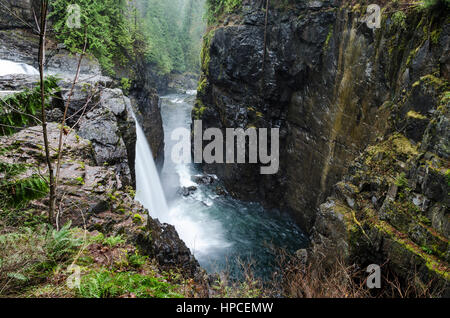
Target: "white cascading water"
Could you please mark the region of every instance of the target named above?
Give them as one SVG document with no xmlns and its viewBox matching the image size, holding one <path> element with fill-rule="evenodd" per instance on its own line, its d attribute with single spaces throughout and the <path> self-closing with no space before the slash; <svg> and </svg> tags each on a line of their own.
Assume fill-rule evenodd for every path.
<svg viewBox="0 0 450 318">
<path fill-rule="evenodd" d="M 200 221 L 187 214 L 183 205 L 176 205 L 169 209 L 158 172 L 155 165 L 151 150 L 144 133 L 135 117 L 137 136 L 135 170 L 136 174 L 136 199 L 148 210 L 151 217 L 156 218 L 161 222 L 173 225 L 176 229 L 180 237 L 197 257 L 199 254 L 206 255 L 217 249 L 229 246 L 220 236 L 222 230 L 217 222 L 210 221 L 207 226 Z M 180 177 L 180 184 L 184 186 L 197 185 L 190 180 L 190 175 L 187 166 L 183 165 L 176 167 Z M 198 210 L 195 214 L 196 218 L 202 219 L 202 213 Z"/>
<path fill-rule="evenodd" d="M 159 219 L 162 222 L 168 223 L 169 211 L 167 203 L 156 166 L 153 157 L 150 147 L 148 144 L 146 137 L 140 125 L 136 120 L 137 143 L 136 146 L 136 161 L 135 165 L 136 175 L 136 199 L 146 208 L 147 208 L 152 216 Z"/>
<path fill-rule="evenodd" d="M 15 74 L 36 75 L 39 75 L 39 72 L 33 67 L 29 65 L 22 63 L 17 63 L 7 60 L 0 59 L 0 76 L 10 75 Z"/>
</svg>

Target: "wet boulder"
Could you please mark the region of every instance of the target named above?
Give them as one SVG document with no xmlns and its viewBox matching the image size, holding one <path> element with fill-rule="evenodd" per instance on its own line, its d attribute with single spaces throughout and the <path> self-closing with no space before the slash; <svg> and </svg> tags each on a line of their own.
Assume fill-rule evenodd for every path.
<svg viewBox="0 0 450 318">
<path fill-rule="evenodd" d="M 193 194 L 197 191 L 198 188 L 194 186 L 189 186 L 191 187 L 184 187 L 180 188 L 179 193 L 185 197 L 187 197 Z"/>
<path fill-rule="evenodd" d="M 148 255 L 156 258 L 158 262 L 161 266 L 170 268 L 175 267 L 183 269 L 184 272 L 190 276 L 196 276 L 201 270 L 199 264 L 189 249 L 179 237 L 173 225 L 163 224 L 156 220 L 150 218 L 148 219 L 147 228 L 149 231 L 142 231 L 136 238 L 138 246 Z"/>
<path fill-rule="evenodd" d="M 198 184 L 200 184 L 209 185 L 214 183 L 216 179 L 215 180 L 214 176 L 208 175 L 197 175 L 192 177 L 192 181 L 193 181 Z"/>
</svg>

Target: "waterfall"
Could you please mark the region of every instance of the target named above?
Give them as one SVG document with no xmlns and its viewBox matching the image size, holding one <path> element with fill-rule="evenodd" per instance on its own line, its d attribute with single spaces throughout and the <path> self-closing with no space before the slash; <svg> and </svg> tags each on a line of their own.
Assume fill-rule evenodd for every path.
<svg viewBox="0 0 450 318">
<path fill-rule="evenodd" d="M 39 72 L 33 67 L 29 65 L 22 63 L 16 63 L 11 61 L 0 59 L 0 76 L 3 76 L 13 74 L 18 74 L 35 75 L 39 75 Z"/>
<path fill-rule="evenodd" d="M 158 219 L 162 222 L 168 223 L 169 211 L 166 199 L 163 190 L 160 179 L 153 157 L 151 150 L 144 133 L 136 118 L 136 124 L 137 139 L 136 148 L 136 161 L 135 165 L 136 175 L 136 200 L 140 202 L 143 206 L 149 210 L 151 216 Z"/>
<path fill-rule="evenodd" d="M 236 278 L 243 269 L 239 261 L 255 261 L 259 274 L 266 275 L 270 280 L 274 268 L 272 251 L 279 247 L 291 253 L 307 245 L 307 240 L 290 219 L 278 218 L 271 213 L 265 213 L 263 206 L 259 204 L 242 202 L 225 195 L 220 195 L 216 192 L 220 189 L 220 179 L 213 184 L 198 183 L 191 177 L 204 174 L 197 170 L 194 164 L 177 163 L 171 160 L 172 149 L 178 141 L 170 138 L 172 132 L 179 127 L 190 129 L 193 104 L 191 92 L 186 94 L 177 94 L 161 97 L 161 114 L 163 119 L 165 139 L 165 161 L 162 181 L 176 189 L 193 186 L 196 190 L 186 197 L 179 193 L 167 203 L 151 151 L 141 127 L 137 121 L 136 170 L 137 192 L 136 200 L 142 203 L 149 211 L 151 216 L 174 226 L 179 236 L 195 256 L 203 268 L 210 272 L 226 271 Z M 267 246 L 275 246 L 273 250 Z"/>
<path fill-rule="evenodd" d="M 202 210 L 206 206 L 203 200 L 194 200 L 189 204 L 183 197 L 173 202 L 170 208 L 168 206 L 158 172 L 155 165 L 150 147 L 142 129 L 133 113 L 136 123 L 137 140 L 136 147 L 136 161 L 135 165 L 136 175 L 136 200 L 140 202 L 144 207 L 148 209 L 151 217 L 159 219 L 160 222 L 173 225 L 176 229 L 180 237 L 197 257 L 200 256 L 209 257 L 214 251 L 221 250 L 230 246 L 222 236 L 223 230 L 220 224 L 216 221 L 209 218 Z M 185 165 L 178 165 L 174 168 L 180 178 L 180 186 L 186 186 L 197 185 L 190 180 L 191 173 L 189 167 Z M 173 164 L 170 158 L 165 157 L 166 169 Z M 170 148 L 173 142 L 170 139 L 166 141 L 166 146 Z M 183 121 L 183 123 L 176 123 L 176 125 L 183 124 L 187 126 L 189 124 Z M 166 148 L 166 154 L 170 154 L 171 150 Z M 169 131 L 165 131 L 166 136 L 170 136 Z M 180 99 L 173 102 L 180 103 Z"/>
</svg>

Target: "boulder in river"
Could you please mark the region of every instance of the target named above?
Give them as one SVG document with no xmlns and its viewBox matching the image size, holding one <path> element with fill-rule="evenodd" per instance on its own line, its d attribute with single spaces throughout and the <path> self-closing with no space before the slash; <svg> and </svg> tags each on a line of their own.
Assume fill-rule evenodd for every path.
<svg viewBox="0 0 450 318">
<path fill-rule="evenodd" d="M 192 181 L 193 181 L 198 184 L 200 184 L 209 185 L 214 183 L 216 179 L 214 176 L 210 175 L 197 175 L 192 177 Z"/>
<path fill-rule="evenodd" d="M 198 188 L 194 186 L 189 186 L 191 187 L 183 187 L 180 189 L 180 193 L 184 196 L 187 197 L 193 194 L 197 191 Z"/>
</svg>

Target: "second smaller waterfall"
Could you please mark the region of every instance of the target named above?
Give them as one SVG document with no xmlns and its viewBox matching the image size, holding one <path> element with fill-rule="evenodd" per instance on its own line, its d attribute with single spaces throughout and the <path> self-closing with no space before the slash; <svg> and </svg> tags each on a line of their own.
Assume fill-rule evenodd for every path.
<svg viewBox="0 0 450 318">
<path fill-rule="evenodd" d="M 22 63 L 16 63 L 12 61 L 0 59 L 0 76 L 3 76 L 13 74 L 18 74 L 35 75 L 39 75 L 39 72 L 33 67 L 29 65 Z"/>
<path fill-rule="evenodd" d="M 146 208 L 147 208 L 152 216 L 159 219 L 162 222 L 168 222 L 169 211 L 168 207 L 159 176 L 151 150 L 143 130 L 136 119 L 137 145 L 135 171 L 136 169 L 136 199 Z"/>
</svg>

